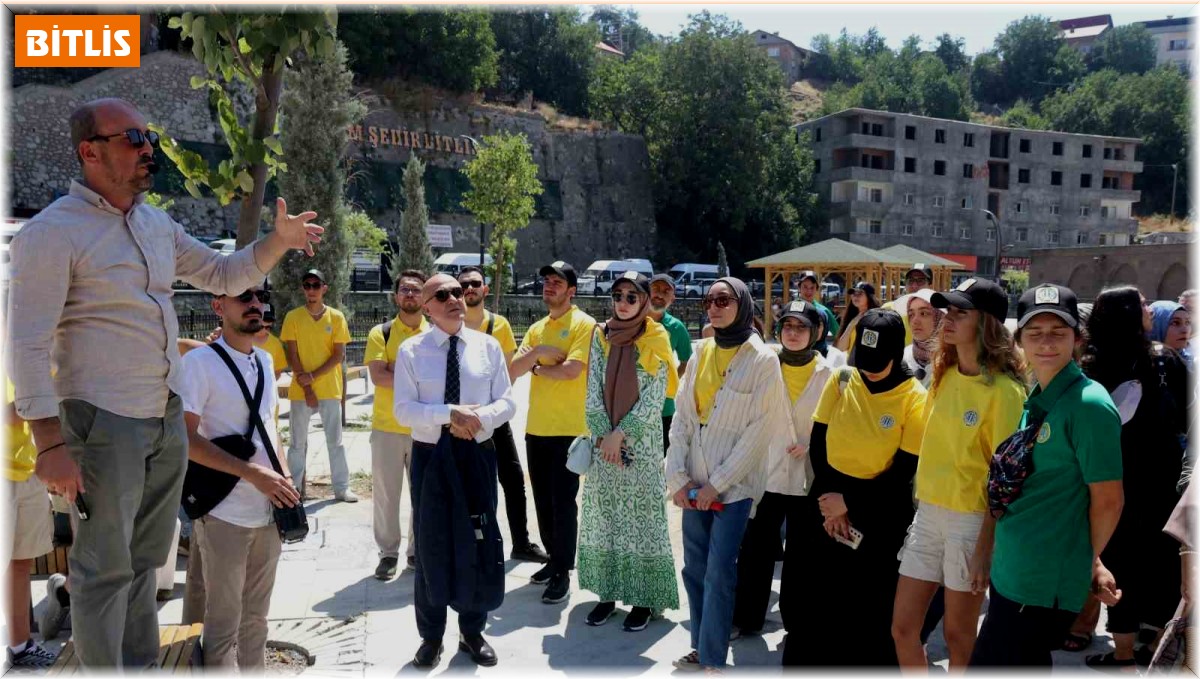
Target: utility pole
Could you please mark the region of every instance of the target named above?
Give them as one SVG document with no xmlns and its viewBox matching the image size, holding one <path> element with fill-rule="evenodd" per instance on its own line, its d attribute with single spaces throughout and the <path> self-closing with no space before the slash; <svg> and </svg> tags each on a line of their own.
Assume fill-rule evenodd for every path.
<svg viewBox="0 0 1200 679">
<path fill-rule="evenodd" d="M 1176 196 L 1177 188 L 1178 163 L 1172 163 L 1173 173 L 1173 181 L 1171 205 L 1171 219 L 1174 220 L 1175 216 Z"/>
</svg>

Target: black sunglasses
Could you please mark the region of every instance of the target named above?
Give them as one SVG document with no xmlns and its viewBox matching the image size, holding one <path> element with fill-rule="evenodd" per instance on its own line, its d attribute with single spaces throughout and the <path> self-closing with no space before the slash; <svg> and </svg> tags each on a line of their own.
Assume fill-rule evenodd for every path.
<svg viewBox="0 0 1200 679">
<path fill-rule="evenodd" d="M 438 289 L 426 302 L 436 298 L 437 301 L 443 303 L 447 302 L 452 295 L 456 299 L 462 299 L 464 292 L 462 287 L 446 289 L 448 288 Z"/>
<path fill-rule="evenodd" d="M 159 148 L 160 138 L 158 133 L 153 131 L 144 131 L 132 128 L 125 131 L 108 135 L 96 135 L 89 138 L 85 141 L 108 141 L 113 138 L 123 136 L 135 147 L 141 147 L 148 141 L 153 148 Z"/>
<path fill-rule="evenodd" d="M 476 280 L 472 280 L 464 281 L 460 281 L 460 284 L 465 288 L 481 288 L 484 284 L 482 280 Z"/>
<path fill-rule="evenodd" d="M 308 290 L 319 290 L 324 284 L 321 282 L 302 282 L 302 288 Z"/>
<path fill-rule="evenodd" d="M 638 295 L 633 292 L 627 292 L 623 295 L 619 292 L 614 292 L 610 294 L 614 303 L 619 302 L 624 298 L 625 302 L 630 305 L 634 305 L 638 303 L 639 299 Z"/>
<path fill-rule="evenodd" d="M 710 306 L 714 304 L 717 308 L 726 309 L 735 298 L 733 296 L 723 295 L 711 297 L 706 297 L 703 302 L 703 308 L 706 309 Z"/>
<path fill-rule="evenodd" d="M 255 298 L 257 298 L 259 302 L 265 304 L 270 302 L 271 295 L 268 290 L 249 290 L 235 297 L 238 301 L 244 304 L 248 304 Z"/>
</svg>

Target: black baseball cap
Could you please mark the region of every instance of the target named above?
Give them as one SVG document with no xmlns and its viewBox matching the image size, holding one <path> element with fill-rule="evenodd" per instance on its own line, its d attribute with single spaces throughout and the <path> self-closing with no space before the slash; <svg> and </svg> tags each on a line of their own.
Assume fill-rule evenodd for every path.
<svg viewBox="0 0 1200 679">
<path fill-rule="evenodd" d="M 787 318 L 794 318 L 798 320 L 808 328 L 813 329 L 820 326 L 823 321 L 822 315 L 814 304 L 800 300 L 796 300 L 789 303 L 782 311 L 780 315 L 780 322 Z"/>
<path fill-rule="evenodd" d="M 933 307 L 942 309 L 952 306 L 962 309 L 975 310 L 991 315 L 1003 323 L 1007 317 L 1008 303 L 1007 293 L 996 283 L 987 279 L 969 278 L 952 291 L 935 293 L 930 300 Z"/>
<path fill-rule="evenodd" d="M 542 267 L 539 271 L 539 276 L 557 275 L 567 281 L 569 287 L 577 287 L 577 275 L 572 265 L 562 261 L 557 261 L 553 263 Z"/>
<path fill-rule="evenodd" d="M 927 264 L 921 263 L 915 263 L 905 274 L 905 281 L 914 273 L 921 273 L 928 281 L 932 283 L 933 279 L 932 271 Z"/>
<path fill-rule="evenodd" d="M 854 285 L 852 289 L 862 291 L 871 297 L 875 297 L 876 291 L 875 286 L 866 281 L 859 281 Z"/>
<path fill-rule="evenodd" d="M 663 273 L 658 273 L 649 279 L 649 284 L 651 285 L 655 282 L 664 282 L 674 288 L 675 282 L 673 278 L 669 274 Z"/>
<path fill-rule="evenodd" d="M 819 284 L 820 280 L 815 271 L 811 270 L 805 270 L 800 273 L 799 283 L 807 279 L 811 279 L 815 283 Z"/>
<path fill-rule="evenodd" d="M 882 372 L 887 366 L 889 362 L 893 362 L 892 369 L 901 369 L 900 362 L 903 358 L 905 342 L 905 331 L 904 322 L 898 313 L 888 309 L 877 308 L 868 310 L 857 323 L 854 351 L 854 367 L 864 371 L 874 373 Z"/>
<path fill-rule="evenodd" d="M 624 273 L 613 281 L 612 288 L 615 288 L 618 283 L 623 282 L 631 282 L 639 291 L 648 296 L 650 293 L 650 285 L 651 279 L 644 275 L 636 271 L 631 270 Z"/>
<path fill-rule="evenodd" d="M 322 283 L 326 283 L 326 278 L 320 270 L 314 268 L 307 271 L 302 277 L 302 281 L 308 278 L 314 277 L 321 281 Z"/>
<path fill-rule="evenodd" d="M 1066 287 L 1054 284 L 1044 284 L 1026 290 L 1019 299 L 1018 306 L 1018 328 L 1024 327 L 1034 316 L 1044 313 L 1050 313 L 1059 317 L 1072 328 L 1078 328 L 1080 319 L 1077 298 L 1074 292 Z"/>
</svg>

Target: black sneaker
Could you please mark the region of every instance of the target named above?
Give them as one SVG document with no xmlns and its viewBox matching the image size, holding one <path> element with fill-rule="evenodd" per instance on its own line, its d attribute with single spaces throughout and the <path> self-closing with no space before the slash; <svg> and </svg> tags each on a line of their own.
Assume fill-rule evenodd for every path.
<svg viewBox="0 0 1200 679">
<path fill-rule="evenodd" d="M 511 559 L 547 564 L 550 559 L 549 555 L 535 543 L 530 542 L 525 545 L 520 547 L 514 547 L 511 553 Z"/>
<path fill-rule="evenodd" d="M 375 577 L 380 580 L 388 580 L 396 576 L 398 564 L 398 557 L 382 557 L 375 571 Z"/>
<path fill-rule="evenodd" d="M 606 623 L 615 611 L 615 602 L 601 602 L 596 605 L 588 615 L 586 619 L 586 624 L 590 626 L 600 626 Z"/>
<path fill-rule="evenodd" d="M 626 617 L 623 624 L 624 631 L 634 632 L 644 630 L 648 625 L 653 616 L 652 609 L 645 607 L 634 607 Z"/>
<path fill-rule="evenodd" d="M 530 578 L 530 582 L 536 585 L 540 585 L 549 583 L 554 572 L 552 566 L 547 565 L 540 569 Z"/>
<path fill-rule="evenodd" d="M 47 668 L 52 666 L 57 658 L 57 654 L 48 651 L 31 639 L 26 642 L 26 647 L 19 653 L 14 653 L 11 649 L 6 647 L 7 655 L 7 662 L 9 667 Z"/>
<path fill-rule="evenodd" d="M 543 603 L 552 604 L 563 602 L 569 597 L 570 583 L 570 578 L 568 574 L 564 573 L 558 573 L 551 577 L 545 592 L 542 597 Z"/>
</svg>

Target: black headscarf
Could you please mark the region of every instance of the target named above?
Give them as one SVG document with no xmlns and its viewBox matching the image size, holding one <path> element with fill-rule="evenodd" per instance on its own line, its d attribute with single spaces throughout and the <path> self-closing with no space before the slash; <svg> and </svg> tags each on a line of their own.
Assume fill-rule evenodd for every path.
<svg viewBox="0 0 1200 679">
<path fill-rule="evenodd" d="M 797 367 L 801 367 L 811 362 L 818 353 L 814 347 L 824 334 L 818 331 L 823 327 L 823 316 L 807 303 L 808 313 L 790 310 L 785 310 L 779 321 L 779 329 L 781 334 L 784 320 L 788 318 L 795 318 L 810 330 L 808 344 L 803 350 L 791 350 L 781 342 L 779 357 L 781 364 Z"/>
<path fill-rule="evenodd" d="M 755 331 L 753 322 L 754 318 L 754 303 L 750 291 L 744 282 L 734 277 L 719 278 L 715 283 L 725 283 L 732 291 L 737 299 L 738 309 L 737 315 L 729 326 L 721 329 L 714 326 L 715 340 L 718 347 L 725 349 L 737 347 L 746 342 Z"/>
</svg>

